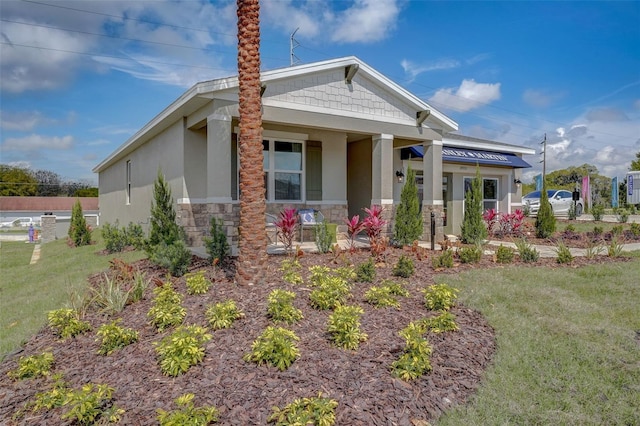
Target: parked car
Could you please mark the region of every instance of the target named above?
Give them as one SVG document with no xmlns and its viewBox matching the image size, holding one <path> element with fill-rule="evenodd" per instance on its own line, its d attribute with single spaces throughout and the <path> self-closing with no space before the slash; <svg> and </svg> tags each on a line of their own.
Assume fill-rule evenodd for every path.
<svg viewBox="0 0 640 426">
<path fill-rule="evenodd" d="M 564 216 L 568 215 L 570 209 L 574 202 L 572 192 L 565 190 L 556 190 L 552 189 L 547 191 L 548 199 L 554 215 L 558 216 L 560 215 Z M 535 191 L 525 195 L 522 201 L 525 208 L 528 206 L 529 214 L 533 216 L 537 215 L 540 205 L 541 191 Z M 576 216 L 580 216 L 584 211 L 584 203 L 581 197 L 575 202 L 575 212 Z"/>
<path fill-rule="evenodd" d="M 11 221 L 2 222 L 0 225 L 2 228 L 6 228 L 19 227 L 27 228 L 32 225 L 35 226 L 38 224 L 30 217 L 21 217 L 15 219 Z"/>
</svg>

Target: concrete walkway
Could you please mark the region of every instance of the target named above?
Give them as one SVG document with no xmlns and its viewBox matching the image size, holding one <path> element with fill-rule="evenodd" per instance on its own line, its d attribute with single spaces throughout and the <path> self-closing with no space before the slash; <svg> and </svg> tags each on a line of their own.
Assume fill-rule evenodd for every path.
<svg viewBox="0 0 640 426">
<path fill-rule="evenodd" d="M 40 258 L 40 250 L 41 246 L 40 243 L 38 243 L 34 245 L 34 250 L 33 248 L 32 256 L 30 262 L 31 265 L 35 264 Z"/>
</svg>

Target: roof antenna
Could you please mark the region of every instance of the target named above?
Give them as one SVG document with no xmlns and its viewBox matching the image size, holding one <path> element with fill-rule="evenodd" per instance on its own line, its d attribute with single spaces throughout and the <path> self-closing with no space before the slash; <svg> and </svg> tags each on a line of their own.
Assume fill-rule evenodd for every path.
<svg viewBox="0 0 640 426">
<path fill-rule="evenodd" d="M 296 65 L 300 62 L 299 58 L 295 55 L 294 50 L 296 48 L 300 46 L 300 44 L 294 38 L 294 36 L 299 29 L 299 26 L 290 36 L 290 66 Z"/>
</svg>

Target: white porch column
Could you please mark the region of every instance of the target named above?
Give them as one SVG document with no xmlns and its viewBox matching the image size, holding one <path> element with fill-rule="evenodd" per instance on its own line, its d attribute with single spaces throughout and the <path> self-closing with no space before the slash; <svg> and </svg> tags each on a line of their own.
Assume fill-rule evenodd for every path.
<svg viewBox="0 0 640 426">
<path fill-rule="evenodd" d="M 423 206 L 422 211 L 424 228 L 423 229 L 423 236 L 425 240 L 432 242 L 441 241 L 444 236 L 443 217 L 444 203 L 442 197 L 442 141 L 435 140 L 431 141 L 425 141 L 423 145 Z M 435 233 L 433 241 L 431 235 L 431 228 L 432 221 L 435 222 Z"/>
<path fill-rule="evenodd" d="M 393 135 L 385 134 L 373 136 L 372 141 L 372 199 L 371 204 L 382 205 L 393 205 L 393 180 L 394 176 L 393 169 Z"/>
<path fill-rule="evenodd" d="M 231 189 L 231 116 L 219 114 L 211 114 L 207 119 L 207 171 L 206 175 L 207 183 L 207 202 L 212 203 L 228 203 L 232 202 Z"/>
</svg>

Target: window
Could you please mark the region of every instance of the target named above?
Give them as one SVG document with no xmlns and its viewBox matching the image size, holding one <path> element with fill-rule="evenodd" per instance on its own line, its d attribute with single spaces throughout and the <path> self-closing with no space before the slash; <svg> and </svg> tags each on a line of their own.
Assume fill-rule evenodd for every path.
<svg viewBox="0 0 640 426">
<path fill-rule="evenodd" d="M 483 178 L 481 190 L 482 190 L 482 201 L 483 211 L 487 210 L 492 209 L 498 210 L 498 180 L 494 178 Z M 473 178 L 469 177 L 464 177 L 464 195 L 466 192 L 471 190 L 472 182 Z"/>
<path fill-rule="evenodd" d="M 129 159 L 126 163 L 126 205 L 131 204 L 131 184 L 132 180 L 131 169 L 131 162 Z"/>
<path fill-rule="evenodd" d="M 267 201 L 302 201 L 303 163 L 303 142 L 278 140 L 274 139 L 265 139 L 263 142 L 263 156 L 264 178 Z"/>
</svg>

